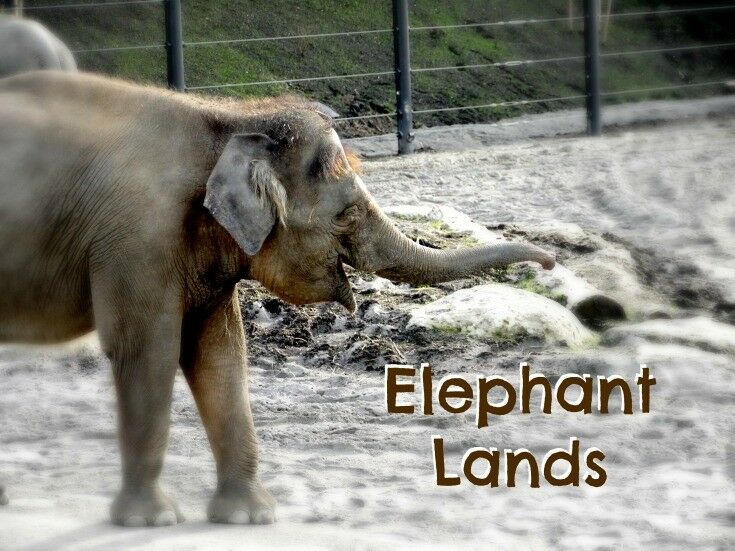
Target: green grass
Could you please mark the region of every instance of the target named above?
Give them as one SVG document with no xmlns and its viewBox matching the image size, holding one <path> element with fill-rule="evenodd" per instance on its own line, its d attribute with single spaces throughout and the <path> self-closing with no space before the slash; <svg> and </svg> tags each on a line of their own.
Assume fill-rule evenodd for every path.
<svg viewBox="0 0 735 551">
<path fill-rule="evenodd" d="M 383 71 L 392 70 L 392 37 L 390 33 L 347 37 L 321 38 L 238 44 L 189 46 L 185 50 L 186 81 L 191 86 Z M 281 0 L 183 0 L 184 37 L 187 42 L 386 28 L 392 27 L 390 3 L 386 0 L 307 0 L 296 2 Z M 565 22 L 411 32 L 412 66 L 417 68 L 464 65 L 582 54 L 582 30 L 579 22 L 572 28 Z M 583 63 L 576 61 L 530 65 L 418 73 L 413 76 L 413 102 L 416 109 L 559 97 L 583 94 Z M 52 10 L 32 12 L 74 49 L 137 44 L 161 44 L 164 39 L 162 8 L 157 3 L 89 9 Z M 701 52 L 694 54 L 656 54 L 603 60 L 603 89 L 609 91 L 730 78 L 733 60 L 725 52 Z M 346 116 L 391 111 L 394 106 L 393 76 L 389 75 L 359 79 L 225 88 L 206 93 L 246 97 L 297 91 L 327 103 Z M 456 2 L 412 1 L 410 18 L 412 27 L 566 16 L 567 0 L 464 0 Z M 653 48 L 695 43 L 681 18 L 671 17 L 661 23 L 642 18 L 624 18 L 613 22 L 602 51 Z M 77 54 L 81 68 L 140 81 L 165 85 L 165 51 L 155 50 Z M 580 100 L 535 103 L 531 105 L 416 115 L 416 126 L 497 120 L 512 116 L 582 105 Z M 353 124 L 346 132 L 354 134 L 392 131 L 392 119 L 372 119 Z M 713 93 L 713 89 L 696 89 L 680 92 L 663 92 L 605 99 L 610 102 L 657 97 L 688 97 Z M 654 0 L 628 0 L 615 8 L 626 12 L 651 6 Z"/>
<path fill-rule="evenodd" d="M 544 296 L 565 306 L 567 302 L 567 297 L 562 293 L 552 291 L 548 288 L 537 281 L 534 272 L 528 271 L 522 275 L 522 277 L 513 283 L 515 287 Z"/>
<path fill-rule="evenodd" d="M 508 343 L 517 343 L 528 337 L 527 331 L 522 326 L 510 326 L 506 321 L 502 325 L 496 328 L 488 335 L 488 339 L 492 342 L 499 344 Z M 446 324 L 436 324 L 429 327 L 432 331 L 450 336 L 460 335 L 466 332 L 464 328 L 458 325 Z"/>
</svg>

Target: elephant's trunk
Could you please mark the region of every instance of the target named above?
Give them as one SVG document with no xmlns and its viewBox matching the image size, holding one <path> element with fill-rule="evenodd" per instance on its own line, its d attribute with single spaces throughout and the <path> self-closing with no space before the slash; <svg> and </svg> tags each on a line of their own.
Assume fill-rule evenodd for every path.
<svg viewBox="0 0 735 551">
<path fill-rule="evenodd" d="M 376 207 L 370 211 L 368 231 L 364 231 L 359 252 L 350 263 L 356 268 L 376 273 L 393 281 L 428 284 L 488 273 L 492 269 L 504 267 L 517 262 L 528 261 L 538 262 L 546 269 L 553 268 L 555 261 L 552 255 L 533 245 L 521 243 L 503 243 L 466 249 L 452 250 L 440 250 L 419 245 L 402 234 L 385 214 Z"/>
</svg>

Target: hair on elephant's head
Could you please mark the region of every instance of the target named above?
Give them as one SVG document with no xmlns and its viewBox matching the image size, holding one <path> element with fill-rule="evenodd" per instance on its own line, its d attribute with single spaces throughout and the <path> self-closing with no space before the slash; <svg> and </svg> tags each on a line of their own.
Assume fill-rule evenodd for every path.
<svg viewBox="0 0 735 551">
<path fill-rule="evenodd" d="M 519 261 L 537 261 L 547 268 L 554 267 L 554 258 L 531 244 L 511 243 L 449 251 L 423 247 L 401 234 L 372 198 L 362 182 L 357 158 L 345 150 L 327 113 L 306 103 L 252 117 L 248 129 L 253 132 L 231 135 L 208 179 L 204 205 L 249 258 L 250 275 L 284 299 L 295 304 L 336 301 L 353 311 L 355 302 L 343 265 L 384 276 L 394 281 L 421 283 L 435 283 L 481 273 Z"/>
</svg>

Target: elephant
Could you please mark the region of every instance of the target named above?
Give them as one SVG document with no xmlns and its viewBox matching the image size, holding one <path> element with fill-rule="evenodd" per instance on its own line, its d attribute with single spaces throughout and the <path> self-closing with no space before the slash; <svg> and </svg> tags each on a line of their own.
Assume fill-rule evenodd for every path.
<svg viewBox="0 0 735 551">
<path fill-rule="evenodd" d="M 39 22 L 17 17 L 5 15 L 0 15 L 0 78 L 23 72 L 42 69 L 51 70 L 60 70 L 70 72 L 77 72 L 77 65 L 72 53 L 64 43 Z"/>
<path fill-rule="evenodd" d="M 276 504 L 259 479 L 256 435 L 249 402 L 246 345 L 236 286 L 241 279 L 255 279 L 277 296 L 296 305 L 335 301 L 353 313 L 356 305 L 344 265 L 402 282 L 431 283 L 466 277 L 520 261 L 534 261 L 549 269 L 554 266 L 554 256 L 533 245 L 517 242 L 450 251 L 425 247 L 404 236 L 381 210 L 364 186 L 357 157 L 343 147 L 332 119 L 313 103 L 295 96 L 254 100 L 216 100 L 88 74 L 39 71 L 0 80 L 0 189 L 3 195 L 0 223 L 0 340 L 33 343 L 61 342 L 96 330 L 102 350 L 110 360 L 116 392 L 119 443 L 124 482 L 111 507 L 112 522 L 122 525 L 166 525 L 183 520 L 176 505 L 158 486 L 168 435 L 174 376 L 181 368 L 192 393 L 215 457 L 218 484 L 207 509 L 210 521 L 225 523 L 272 523 Z"/>
</svg>

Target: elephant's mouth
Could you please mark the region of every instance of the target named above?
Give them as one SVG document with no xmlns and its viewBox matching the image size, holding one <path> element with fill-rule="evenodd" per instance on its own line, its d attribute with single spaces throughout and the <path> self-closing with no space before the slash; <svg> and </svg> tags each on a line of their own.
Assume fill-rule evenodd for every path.
<svg viewBox="0 0 735 551">
<path fill-rule="evenodd" d="M 341 256 L 337 258 L 336 273 L 336 281 L 334 301 L 339 303 L 350 313 L 354 313 L 356 306 L 355 298 L 348 278 L 344 269 L 344 264 L 348 262 Z"/>
</svg>

